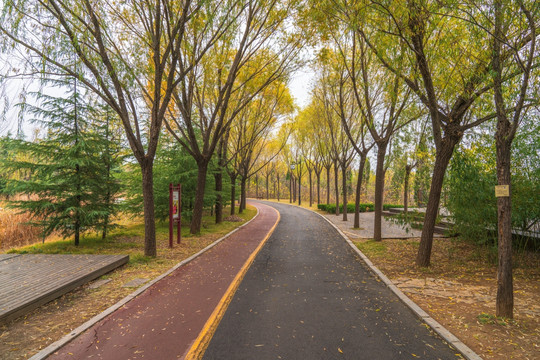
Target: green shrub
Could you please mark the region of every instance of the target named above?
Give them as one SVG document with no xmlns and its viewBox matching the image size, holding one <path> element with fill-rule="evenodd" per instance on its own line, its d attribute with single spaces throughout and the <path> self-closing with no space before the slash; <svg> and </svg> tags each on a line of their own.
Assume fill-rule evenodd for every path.
<svg viewBox="0 0 540 360">
<path fill-rule="evenodd" d="M 460 233 L 462 237 L 480 244 L 496 245 L 496 235 L 493 231 L 497 223 L 496 201 L 493 189 L 496 182 L 496 174 L 494 170 L 495 165 L 490 155 L 462 148 L 454 154 L 450 164 L 446 181 L 448 185 L 447 207 L 451 214 L 454 225 L 454 231 Z"/>
<path fill-rule="evenodd" d="M 369 212 L 374 211 L 374 203 L 359 203 L 359 212 Z M 336 204 L 319 204 L 318 207 L 319 210 L 327 211 L 329 213 L 335 213 L 336 208 Z M 382 209 L 386 210 L 390 208 L 403 208 L 403 205 L 388 204 L 384 204 Z M 355 203 L 347 203 L 347 213 L 355 213 Z M 343 212 L 343 204 L 340 204 L 340 213 Z"/>
<path fill-rule="evenodd" d="M 391 208 L 404 208 L 404 206 L 403 205 L 393 204 L 383 204 L 383 210 L 387 210 Z"/>
</svg>

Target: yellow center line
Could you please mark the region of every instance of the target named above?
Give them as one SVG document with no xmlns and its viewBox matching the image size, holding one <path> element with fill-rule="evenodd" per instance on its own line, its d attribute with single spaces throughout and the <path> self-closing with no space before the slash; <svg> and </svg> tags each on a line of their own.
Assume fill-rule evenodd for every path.
<svg viewBox="0 0 540 360">
<path fill-rule="evenodd" d="M 255 258 L 266 242 L 272 234 L 280 220 L 280 213 L 275 208 L 271 208 L 277 213 L 278 217 L 275 223 L 262 241 L 249 257 L 235 277 L 225 293 L 207 321 L 197 338 L 193 343 L 183 359 L 188 360 L 202 359 L 205 351 L 228 307 L 235 293 L 247 271 L 253 262 Z"/>
</svg>

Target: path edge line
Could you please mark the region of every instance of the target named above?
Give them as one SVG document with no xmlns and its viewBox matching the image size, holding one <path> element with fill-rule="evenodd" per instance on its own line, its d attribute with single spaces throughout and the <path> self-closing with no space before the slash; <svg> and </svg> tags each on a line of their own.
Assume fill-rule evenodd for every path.
<svg viewBox="0 0 540 360">
<path fill-rule="evenodd" d="M 421 308 L 406 295 L 385 275 L 376 267 L 366 255 L 361 252 L 358 248 L 339 228 L 323 215 L 313 210 L 293 204 L 280 203 L 286 205 L 290 205 L 310 211 L 318 215 L 328 222 L 331 226 L 337 230 L 338 232 L 361 258 L 370 269 L 381 281 L 385 283 L 390 290 L 406 305 L 407 305 L 414 314 L 447 342 L 453 346 L 458 351 L 468 360 L 482 360 L 482 358 L 458 338 Z"/>
<path fill-rule="evenodd" d="M 164 273 L 153 279 L 108 308 L 95 316 L 58 340 L 49 345 L 32 356 L 27 360 L 44 360 L 50 355 L 58 350 L 68 343 L 76 338 L 91 327 L 129 302 L 145 291 L 150 287 L 176 270 L 194 260 L 227 238 L 231 235 L 250 223 L 259 216 L 259 209 L 255 207 L 257 211 L 253 218 L 226 234 L 198 252 L 178 263 Z"/>
<path fill-rule="evenodd" d="M 237 274 L 222 297 L 220 301 L 205 324 L 198 336 L 186 353 L 183 359 L 188 360 L 197 360 L 202 358 L 219 324 L 225 313 L 237 290 L 245 275 L 251 266 L 255 258 L 272 234 L 280 221 L 281 217 L 280 212 L 273 207 L 265 204 L 262 204 L 271 208 L 276 212 L 278 216 L 276 221 L 264 238 L 257 247 L 251 254 Z"/>
</svg>

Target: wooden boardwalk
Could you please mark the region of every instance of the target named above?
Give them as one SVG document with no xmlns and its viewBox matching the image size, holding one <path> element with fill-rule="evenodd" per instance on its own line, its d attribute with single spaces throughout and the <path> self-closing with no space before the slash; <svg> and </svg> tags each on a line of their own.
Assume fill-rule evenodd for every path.
<svg viewBox="0 0 540 360">
<path fill-rule="evenodd" d="M 0 254 L 0 324 L 25 314 L 38 307 L 124 264 L 130 259 L 128 255 L 98 255 L 28 254 Z"/>
</svg>

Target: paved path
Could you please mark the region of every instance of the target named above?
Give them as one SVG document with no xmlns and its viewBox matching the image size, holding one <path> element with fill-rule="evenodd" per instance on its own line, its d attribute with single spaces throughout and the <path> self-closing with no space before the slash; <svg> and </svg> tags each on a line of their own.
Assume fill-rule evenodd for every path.
<svg viewBox="0 0 540 360">
<path fill-rule="evenodd" d="M 182 358 L 195 340 L 233 280 L 246 261 L 276 223 L 278 216 L 276 210 L 258 203 L 259 214 L 254 220 L 211 249 L 187 264 L 180 267 L 169 275 L 153 285 L 140 295 L 89 329 L 47 359 L 109 359 L 113 360 L 144 359 L 168 360 Z"/>
<path fill-rule="evenodd" d="M 281 220 L 273 234 L 256 258 L 236 293 L 205 353 L 204 359 L 410 359 L 457 359 L 456 352 L 423 325 L 412 313 L 383 283 L 378 281 L 333 227 L 316 214 L 301 208 L 272 203 L 267 203 L 281 211 Z"/>
</svg>

